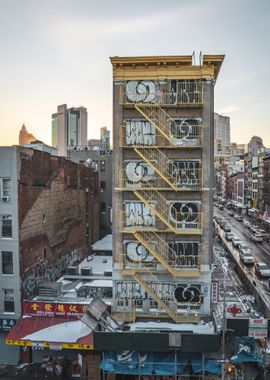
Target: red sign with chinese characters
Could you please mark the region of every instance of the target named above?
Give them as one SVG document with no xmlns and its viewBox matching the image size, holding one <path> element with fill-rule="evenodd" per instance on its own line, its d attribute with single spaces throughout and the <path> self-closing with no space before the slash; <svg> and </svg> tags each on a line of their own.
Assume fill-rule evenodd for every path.
<svg viewBox="0 0 270 380">
<path fill-rule="evenodd" d="M 88 305 L 77 304 L 57 303 L 49 302 L 23 301 L 22 306 L 22 314 L 28 316 L 54 317 L 73 317 L 80 316 L 87 311 Z"/>
</svg>

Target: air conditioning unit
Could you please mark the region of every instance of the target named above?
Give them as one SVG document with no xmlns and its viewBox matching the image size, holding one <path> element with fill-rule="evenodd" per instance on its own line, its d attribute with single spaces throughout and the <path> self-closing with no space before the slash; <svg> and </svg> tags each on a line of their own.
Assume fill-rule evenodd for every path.
<svg viewBox="0 0 270 380">
<path fill-rule="evenodd" d="M 85 268 L 81 268 L 81 275 L 84 276 L 91 276 L 93 274 L 92 269 L 92 267 L 83 267 Z"/>
<path fill-rule="evenodd" d="M 78 275 L 78 268 L 73 266 L 69 266 L 71 267 L 67 267 L 66 274 L 69 275 Z"/>
<path fill-rule="evenodd" d="M 2 202 L 9 202 L 10 201 L 10 197 L 8 196 L 2 196 Z"/>
<path fill-rule="evenodd" d="M 48 297 L 56 297 L 60 296 L 62 292 L 63 286 L 61 282 L 43 282 L 38 285 L 38 296 L 43 297 L 41 296 Z"/>
</svg>

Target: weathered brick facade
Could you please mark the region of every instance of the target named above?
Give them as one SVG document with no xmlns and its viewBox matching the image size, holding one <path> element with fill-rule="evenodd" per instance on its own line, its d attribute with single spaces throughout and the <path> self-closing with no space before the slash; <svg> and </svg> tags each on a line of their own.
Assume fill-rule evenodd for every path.
<svg viewBox="0 0 270 380">
<path fill-rule="evenodd" d="M 88 253 L 91 245 L 99 238 L 99 187 L 98 174 L 91 169 L 60 157 L 56 157 L 44 152 L 28 149 L 19 152 L 19 181 L 18 188 L 20 259 L 20 270 L 23 295 L 27 296 L 32 295 L 40 281 L 54 281 L 68 266 L 73 264 Z"/>
</svg>

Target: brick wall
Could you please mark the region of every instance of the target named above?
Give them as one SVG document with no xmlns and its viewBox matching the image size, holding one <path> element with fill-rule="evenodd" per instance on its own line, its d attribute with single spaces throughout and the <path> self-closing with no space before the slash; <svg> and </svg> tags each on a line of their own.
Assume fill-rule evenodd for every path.
<svg viewBox="0 0 270 380">
<path fill-rule="evenodd" d="M 98 174 L 91 169 L 59 157 L 52 156 L 45 152 L 27 150 L 27 152 L 21 152 L 20 161 L 19 200 L 19 227 L 21 276 L 23 283 L 23 295 L 32 295 L 40 281 L 54 281 L 68 265 L 72 265 L 86 255 L 89 251 L 91 244 L 98 240 L 99 232 L 99 185 Z"/>
</svg>

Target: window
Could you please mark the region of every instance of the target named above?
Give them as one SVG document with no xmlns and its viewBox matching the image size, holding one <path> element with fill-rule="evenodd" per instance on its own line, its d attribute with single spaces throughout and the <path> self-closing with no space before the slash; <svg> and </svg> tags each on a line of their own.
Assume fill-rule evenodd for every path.
<svg viewBox="0 0 270 380">
<path fill-rule="evenodd" d="M 101 162 L 100 160 L 100 171 L 105 171 L 106 169 L 106 161 L 102 160 Z"/>
<path fill-rule="evenodd" d="M 12 238 L 12 216 L 10 215 L 2 215 L 1 222 L 2 220 L 2 238 Z"/>
<path fill-rule="evenodd" d="M 13 274 L 13 257 L 12 252 L 4 251 L 2 253 L 2 274 Z"/>
<path fill-rule="evenodd" d="M 101 202 L 100 207 L 100 212 L 105 213 L 106 211 L 106 203 L 105 202 Z"/>
<path fill-rule="evenodd" d="M 3 289 L 3 294 L 4 308 L 4 312 L 7 312 L 14 313 L 14 290 L 12 289 Z"/>
<path fill-rule="evenodd" d="M 103 179 L 100 183 L 100 187 L 101 191 L 104 191 L 106 187 L 106 183 Z"/>
<path fill-rule="evenodd" d="M 0 181 L 0 185 L 1 201 L 4 202 L 10 202 L 11 200 L 11 179 L 9 178 L 1 178 Z"/>
</svg>

